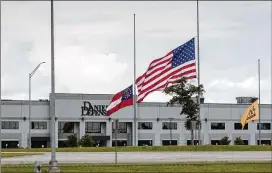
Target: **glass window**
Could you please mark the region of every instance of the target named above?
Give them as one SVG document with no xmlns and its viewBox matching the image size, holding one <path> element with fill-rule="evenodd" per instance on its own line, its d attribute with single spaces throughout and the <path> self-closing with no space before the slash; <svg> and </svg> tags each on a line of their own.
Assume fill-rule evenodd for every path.
<svg viewBox="0 0 272 173">
<path fill-rule="evenodd" d="M 177 122 L 163 122 L 162 125 L 162 129 L 177 129 Z"/>
<path fill-rule="evenodd" d="M 261 140 L 261 145 L 271 145 L 271 140 Z M 257 140 L 257 144 L 259 145 L 259 140 Z"/>
<path fill-rule="evenodd" d="M 150 140 L 138 140 L 138 146 L 152 146 L 152 142 L 154 141 Z"/>
<path fill-rule="evenodd" d="M 58 125 L 58 129 L 59 133 L 74 133 L 74 122 L 59 122 Z"/>
<path fill-rule="evenodd" d="M 2 121 L 1 126 L 2 124 L 2 129 L 19 129 L 19 122 L 17 121 Z"/>
<path fill-rule="evenodd" d="M 119 129 L 118 133 L 127 133 L 127 123 L 125 122 L 119 122 Z M 112 133 L 116 132 L 115 131 L 114 127 L 114 123 L 112 123 Z"/>
<path fill-rule="evenodd" d="M 99 122 L 86 122 L 85 125 L 85 133 L 101 133 L 101 123 Z"/>
<path fill-rule="evenodd" d="M 138 129 L 152 129 L 152 122 L 138 122 Z"/>
<path fill-rule="evenodd" d="M 241 123 L 234 123 L 234 129 L 237 130 L 242 130 L 242 127 Z M 245 124 L 244 128 L 243 129 L 244 130 L 248 130 L 248 124 Z"/>
<path fill-rule="evenodd" d="M 32 122 L 32 129 L 47 129 L 47 122 Z"/>
<path fill-rule="evenodd" d="M 211 123 L 211 129 L 214 130 L 225 130 L 225 123 Z"/>
<path fill-rule="evenodd" d="M 270 130 L 271 128 L 271 124 L 269 123 L 261 123 L 261 130 Z M 259 130 L 259 122 L 257 125 L 257 130 Z"/>
<path fill-rule="evenodd" d="M 177 145 L 177 140 L 162 140 L 162 145 L 164 146 L 173 145 Z"/>
</svg>

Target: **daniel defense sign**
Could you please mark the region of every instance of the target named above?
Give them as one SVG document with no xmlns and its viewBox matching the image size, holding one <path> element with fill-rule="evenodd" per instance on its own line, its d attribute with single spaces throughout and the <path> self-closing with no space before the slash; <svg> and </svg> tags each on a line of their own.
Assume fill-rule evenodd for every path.
<svg viewBox="0 0 272 173">
<path fill-rule="evenodd" d="M 83 101 L 83 106 L 81 106 L 81 116 L 107 116 L 107 114 L 106 110 L 108 106 L 109 105 L 99 105 L 91 104 L 91 103 L 87 101 Z"/>
</svg>

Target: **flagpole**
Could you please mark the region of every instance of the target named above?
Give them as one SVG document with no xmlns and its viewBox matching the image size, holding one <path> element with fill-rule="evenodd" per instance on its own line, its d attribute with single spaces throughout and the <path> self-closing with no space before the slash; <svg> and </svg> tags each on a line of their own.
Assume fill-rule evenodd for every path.
<svg viewBox="0 0 272 173">
<path fill-rule="evenodd" d="M 258 59 L 258 93 L 259 97 L 258 95 L 259 99 L 258 106 L 259 110 L 258 108 L 259 112 L 258 111 L 259 115 L 259 145 L 261 145 L 261 126 L 262 128 L 261 123 L 261 116 L 260 111 L 261 113 L 260 108 L 260 99 L 261 101 L 260 94 L 260 59 Z"/>
<path fill-rule="evenodd" d="M 134 104 L 133 103 L 134 109 L 134 145 L 135 147 L 137 143 L 136 140 L 137 139 L 136 137 L 137 133 L 136 135 L 136 103 L 137 105 L 136 101 L 136 97 L 137 99 L 136 94 L 136 44 L 135 29 L 135 20 L 136 14 L 134 14 L 134 100 L 133 98 Z"/>
<path fill-rule="evenodd" d="M 49 163 L 49 168 L 48 172 L 53 173 L 59 173 L 60 171 L 59 165 L 56 159 L 56 137 L 55 132 L 56 134 L 55 123 L 55 65 L 54 58 L 55 60 L 54 53 L 54 5 L 53 0 L 51 0 L 51 88 L 50 107 L 51 126 L 51 159 Z"/>
<path fill-rule="evenodd" d="M 198 86 L 200 86 L 200 58 L 199 43 L 199 39 L 200 41 L 199 36 L 199 4 L 198 0 L 197 1 L 197 52 L 198 56 L 197 54 L 198 59 L 197 63 L 198 71 L 197 69 L 198 73 L 197 75 L 198 81 Z M 202 126 L 198 125 L 198 142 L 200 146 L 201 144 L 201 127 Z M 200 92 L 198 92 L 198 97 L 197 101 L 199 105 L 198 117 L 198 121 L 200 121 Z"/>
<path fill-rule="evenodd" d="M 2 41 L 1 36 L 1 31 L 0 34 L 0 173 L 2 172 L 2 168 L 1 170 L 2 164 L 2 116 L 1 111 L 2 103 L 1 101 L 2 97 L 1 93 L 2 94 L 1 90 L 2 88 L 2 84 L 1 79 L 2 81 L 1 70 L 2 70 L 1 65 L 1 39 Z M 0 8 L 1 10 L 1 5 L 2 1 L 0 1 Z M 0 13 L 0 21 L 1 21 L 1 11 Z M 1 26 L 1 22 L 0 22 L 0 26 Z"/>
</svg>

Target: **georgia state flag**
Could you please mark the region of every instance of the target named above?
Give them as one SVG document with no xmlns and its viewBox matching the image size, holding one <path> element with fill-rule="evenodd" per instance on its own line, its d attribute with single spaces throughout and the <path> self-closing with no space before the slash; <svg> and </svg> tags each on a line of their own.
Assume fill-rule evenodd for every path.
<svg viewBox="0 0 272 173">
<path fill-rule="evenodd" d="M 120 109 L 128 106 L 133 105 L 133 92 L 132 85 L 127 88 L 121 91 L 114 95 L 109 106 L 108 106 L 106 110 L 107 110 L 107 114 L 108 116 L 115 112 L 116 112 Z"/>
</svg>

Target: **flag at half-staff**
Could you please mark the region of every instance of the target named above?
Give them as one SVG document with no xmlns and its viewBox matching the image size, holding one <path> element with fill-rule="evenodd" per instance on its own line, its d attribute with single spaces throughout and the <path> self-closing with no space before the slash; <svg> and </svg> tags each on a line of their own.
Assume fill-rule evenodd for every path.
<svg viewBox="0 0 272 173">
<path fill-rule="evenodd" d="M 106 110 L 107 111 L 107 115 L 109 116 L 115 112 L 116 112 L 121 109 L 128 106 L 133 105 L 133 90 L 132 85 L 125 89 L 115 94 L 112 99 L 109 105 Z"/>
<path fill-rule="evenodd" d="M 247 124 L 249 122 L 254 120 L 258 120 L 259 118 L 259 113 L 258 100 L 255 101 L 249 106 L 248 107 L 243 114 L 241 118 L 241 122 L 242 128 L 243 129 L 246 123 Z"/>
<path fill-rule="evenodd" d="M 136 79 L 136 83 L 138 91 L 138 98 L 137 103 L 142 102 L 146 96 L 154 91 L 162 91 L 167 85 L 171 83 L 175 83 L 182 78 L 189 79 L 196 78 L 196 71 L 195 48 L 195 39 L 193 38 L 184 44 L 176 48 L 168 53 L 164 56 L 160 58 L 154 60 L 150 63 L 148 68 L 145 73 Z"/>
</svg>

